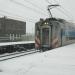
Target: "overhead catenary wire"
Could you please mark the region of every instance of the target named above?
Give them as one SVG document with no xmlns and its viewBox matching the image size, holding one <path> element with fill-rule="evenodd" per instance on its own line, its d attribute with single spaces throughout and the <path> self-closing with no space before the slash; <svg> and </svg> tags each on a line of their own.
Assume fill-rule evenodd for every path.
<svg viewBox="0 0 75 75">
<path fill-rule="evenodd" d="M 47 12 L 46 11 L 38 6 L 34 3 L 32 3 L 32 2 L 28 0 L 23 0 L 26 2 L 27 2 L 40 10 L 42 10 L 43 12 Z"/>
<path fill-rule="evenodd" d="M 46 2 L 52 5 L 53 4 L 48 1 L 50 0 L 45 0 Z M 65 15 L 65 13 L 59 9 L 64 15 Z M 67 15 L 66 14 L 66 16 L 67 16 Z"/>
<path fill-rule="evenodd" d="M 60 4 L 60 7 L 66 12 L 70 15 L 72 16 L 72 14 Z M 58 4 L 60 3 L 56 0 L 53 1 L 57 2 Z"/>
<path fill-rule="evenodd" d="M 61 11 L 65 15 L 69 18 L 70 17 L 73 20 L 73 17 L 72 14 L 66 9 L 57 0 L 54 0 L 57 4 L 60 4 L 60 8 L 56 8 Z M 60 8 L 62 8 L 61 10 Z M 66 14 L 66 13 L 68 13 Z M 62 10 L 63 9 L 63 10 Z M 71 15 L 71 16 L 70 15 Z"/>
<path fill-rule="evenodd" d="M 37 13 L 42 15 L 46 16 L 48 15 L 43 12 L 37 10 L 28 6 L 26 6 L 26 5 L 19 2 L 15 0 L 9 0 L 12 2 L 23 7 L 27 8 L 27 9 Z"/>
<path fill-rule="evenodd" d="M 12 15 L 24 21 L 26 21 L 26 20 L 33 23 L 37 20 L 33 21 L 33 19 L 28 19 L 27 17 L 23 17 L 16 14 L 13 14 L 7 11 L 3 10 L 0 9 L 0 12 L 4 12 L 1 14 L 3 15 L 3 13 L 7 14 L 9 14 L 7 16 L 12 18 L 12 16 L 8 16 L 11 15 Z M 6 16 L 5 14 L 4 16 Z M 14 18 L 15 17 L 13 17 L 13 18 Z"/>
<path fill-rule="evenodd" d="M 64 14 L 68 19 L 69 17 L 72 18 L 71 16 L 67 14 L 62 10 L 59 8 L 57 8 L 60 12 Z M 50 0 L 45 0 L 46 2 L 52 5 L 53 4 L 48 1 Z M 60 6 L 61 8 L 61 5 Z"/>
</svg>

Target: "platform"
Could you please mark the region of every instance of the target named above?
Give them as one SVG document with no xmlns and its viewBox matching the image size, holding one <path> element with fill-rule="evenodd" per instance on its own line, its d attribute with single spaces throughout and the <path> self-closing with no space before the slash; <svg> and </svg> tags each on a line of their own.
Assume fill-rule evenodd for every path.
<svg viewBox="0 0 75 75">
<path fill-rule="evenodd" d="M 42 52 L 40 53 L 32 54 L 16 58 L 11 59 L 4 61 L 0 62 L 0 75 L 75 75 L 75 44 L 70 45 L 66 46 L 59 48 L 58 48 L 48 51 L 42 53 Z"/>
</svg>

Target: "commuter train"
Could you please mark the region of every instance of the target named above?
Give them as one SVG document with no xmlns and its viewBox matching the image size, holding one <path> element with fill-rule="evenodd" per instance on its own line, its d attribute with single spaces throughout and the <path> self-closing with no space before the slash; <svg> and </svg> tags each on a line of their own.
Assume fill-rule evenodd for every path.
<svg viewBox="0 0 75 75">
<path fill-rule="evenodd" d="M 70 44 L 75 43 L 75 27 L 74 23 L 68 22 L 66 20 L 62 19 L 50 18 L 48 18 L 44 20 L 43 19 L 39 19 L 41 20 L 35 24 L 35 47 L 36 49 L 40 49 L 44 50 L 51 49 L 63 46 Z"/>
</svg>

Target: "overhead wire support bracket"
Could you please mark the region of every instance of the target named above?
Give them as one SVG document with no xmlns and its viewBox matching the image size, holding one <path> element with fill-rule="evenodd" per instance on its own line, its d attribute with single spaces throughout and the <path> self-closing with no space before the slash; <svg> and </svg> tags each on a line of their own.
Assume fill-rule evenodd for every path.
<svg viewBox="0 0 75 75">
<path fill-rule="evenodd" d="M 55 4 L 50 4 L 52 5 L 48 5 L 48 10 L 50 14 L 51 19 L 52 17 L 51 9 L 55 7 L 59 6 L 61 5 Z"/>
</svg>

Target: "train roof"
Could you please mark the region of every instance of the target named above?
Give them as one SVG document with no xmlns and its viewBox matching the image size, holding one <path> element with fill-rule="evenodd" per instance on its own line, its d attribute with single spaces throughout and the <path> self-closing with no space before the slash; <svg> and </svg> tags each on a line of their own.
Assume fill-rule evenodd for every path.
<svg viewBox="0 0 75 75">
<path fill-rule="evenodd" d="M 65 20 L 60 18 L 46 18 L 45 20 L 43 19 L 39 19 L 41 20 L 36 23 L 37 26 L 41 26 L 46 22 L 48 22 L 52 24 L 57 23 L 59 23 L 61 27 L 65 27 L 65 26 L 73 28 L 71 27 L 74 27 L 75 29 L 75 23 L 74 23 L 70 21 Z"/>
<path fill-rule="evenodd" d="M 62 23 L 67 22 L 66 20 L 58 18 L 48 18 L 44 21 L 57 21 Z"/>
</svg>

